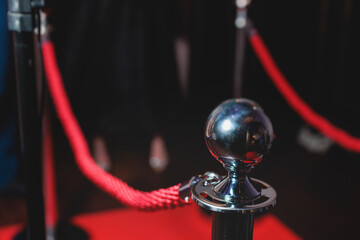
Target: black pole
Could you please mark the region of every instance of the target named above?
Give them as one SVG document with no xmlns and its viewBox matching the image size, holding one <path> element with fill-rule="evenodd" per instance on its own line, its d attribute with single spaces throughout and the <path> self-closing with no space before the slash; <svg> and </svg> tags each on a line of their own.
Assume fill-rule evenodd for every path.
<svg viewBox="0 0 360 240">
<path fill-rule="evenodd" d="M 21 156 L 24 166 L 26 189 L 27 223 L 27 228 L 26 235 L 28 240 L 45 240 L 44 204 L 43 200 L 42 181 L 42 166 L 41 161 L 42 157 L 41 139 L 42 141 L 41 130 L 41 114 L 38 102 L 39 98 L 37 88 L 34 49 L 34 37 L 33 33 L 34 25 L 34 15 L 30 4 L 30 0 L 9 0 L 9 10 L 8 14 L 9 28 L 13 33 L 13 42 L 15 62 L 17 89 L 18 110 L 20 138 Z"/>
<path fill-rule="evenodd" d="M 212 229 L 212 240 L 253 240 L 253 227 L 254 219 L 253 214 L 227 213 L 213 212 Z"/>
<path fill-rule="evenodd" d="M 246 40 L 245 33 L 244 29 L 240 29 L 238 28 L 236 29 L 235 48 L 234 71 L 234 77 L 233 96 L 236 98 L 240 98 L 242 94 L 243 75 L 244 63 L 246 44 Z"/>
<path fill-rule="evenodd" d="M 240 98 L 242 94 L 243 74 L 245 55 L 246 45 L 246 41 L 245 28 L 247 24 L 247 8 L 251 1 L 235 1 L 236 14 L 235 21 L 236 32 L 235 33 L 235 51 L 234 66 L 233 97 Z"/>
<path fill-rule="evenodd" d="M 33 37 L 32 33 L 22 33 L 14 32 L 13 35 L 15 58 L 16 72 L 17 88 L 18 108 L 21 151 L 21 155 L 25 170 L 27 215 L 28 219 L 27 224 L 27 235 L 29 240 L 38 240 L 45 239 L 44 207 L 42 187 L 41 142 L 41 118 L 38 109 L 36 80 L 35 76 L 34 61 Z"/>
</svg>

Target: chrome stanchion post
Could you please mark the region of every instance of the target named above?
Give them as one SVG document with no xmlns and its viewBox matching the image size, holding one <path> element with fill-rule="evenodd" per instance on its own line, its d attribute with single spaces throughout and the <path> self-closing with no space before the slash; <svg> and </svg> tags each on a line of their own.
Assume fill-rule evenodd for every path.
<svg viewBox="0 0 360 240">
<path fill-rule="evenodd" d="M 193 201 L 202 207 L 213 212 L 212 235 L 212 240 L 251 240 L 253 235 L 254 213 L 265 211 L 272 207 L 276 204 L 276 191 L 268 184 L 260 180 L 249 177 L 249 173 L 253 167 L 261 161 L 265 153 L 270 149 L 273 139 L 273 131 L 272 124 L 259 105 L 251 100 L 243 99 L 231 99 L 220 104 L 210 115 L 207 121 L 205 133 L 205 138 L 207 146 L 212 155 L 219 161 L 228 172 L 227 176 L 222 177 L 214 173 L 207 173 L 204 175 L 193 178 L 187 184 L 183 184 L 180 189 L 180 196 L 186 200 L 186 196 L 189 191 Z"/>
</svg>

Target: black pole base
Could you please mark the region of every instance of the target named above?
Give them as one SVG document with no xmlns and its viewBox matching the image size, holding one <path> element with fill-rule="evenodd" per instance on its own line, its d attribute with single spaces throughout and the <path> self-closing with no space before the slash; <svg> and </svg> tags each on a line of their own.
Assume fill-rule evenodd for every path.
<svg viewBox="0 0 360 240">
<path fill-rule="evenodd" d="M 254 214 L 244 214 L 233 212 L 235 213 L 227 213 L 213 212 L 212 231 L 212 240 L 253 240 L 253 232 Z"/>
</svg>

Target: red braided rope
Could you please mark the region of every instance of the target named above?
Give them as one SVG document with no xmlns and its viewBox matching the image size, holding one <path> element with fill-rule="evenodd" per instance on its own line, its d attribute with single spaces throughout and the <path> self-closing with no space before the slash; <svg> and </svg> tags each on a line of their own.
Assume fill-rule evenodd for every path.
<svg viewBox="0 0 360 240">
<path fill-rule="evenodd" d="M 249 40 L 253 49 L 266 72 L 278 90 L 283 96 L 287 102 L 307 123 L 315 128 L 341 146 L 349 151 L 360 152 L 360 139 L 352 136 L 345 131 L 333 125 L 326 119 L 318 114 L 303 100 L 301 98 L 294 89 L 288 82 L 276 64 L 260 36 L 256 30 L 251 30 L 249 36 Z"/>
<path fill-rule="evenodd" d="M 95 163 L 91 155 L 85 138 L 71 108 L 62 80 L 61 74 L 59 70 L 53 44 L 49 41 L 45 41 L 41 46 L 46 77 L 50 93 L 54 103 L 57 114 L 72 148 L 75 158 L 77 164 L 82 173 L 92 182 L 101 189 L 114 197 L 125 205 L 143 210 L 152 210 L 172 208 L 186 204 L 179 196 L 179 188 L 180 184 L 165 189 L 161 189 L 150 192 L 143 192 L 132 188 L 124 182 L 103 170 Z"/>
</svg>

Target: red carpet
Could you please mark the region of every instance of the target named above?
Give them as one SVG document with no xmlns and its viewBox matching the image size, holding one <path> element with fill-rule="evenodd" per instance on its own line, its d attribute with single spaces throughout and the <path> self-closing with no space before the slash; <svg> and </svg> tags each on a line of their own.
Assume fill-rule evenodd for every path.
<svg viewBox="0 0 360 240">
<path fill-rule="evenodd" d="M 91 237 L 91 240 L 110 240 L 129 239 L 134 240 L 138 239 L 175 240 L 182 240 L 186 239 L 193 240 L 211 240 L 211 218 L 202 213 L 198 207 L 194 206 L 161 211 L 153 212 L 142 212 L 134 210 L 117 210 L 81 215 L 73 218 L 73 223 L 87 231 Z M 283 239 L 290 240 L 302 239 L 284 225 L 282 222 L 273 215 L 268 214 L 255 220 L 254 240 L 279 240 Z M 9 240 L 21 229 L 21 225 L 14 225 L 0 228 L 0 240 Z"/>
</svg>

